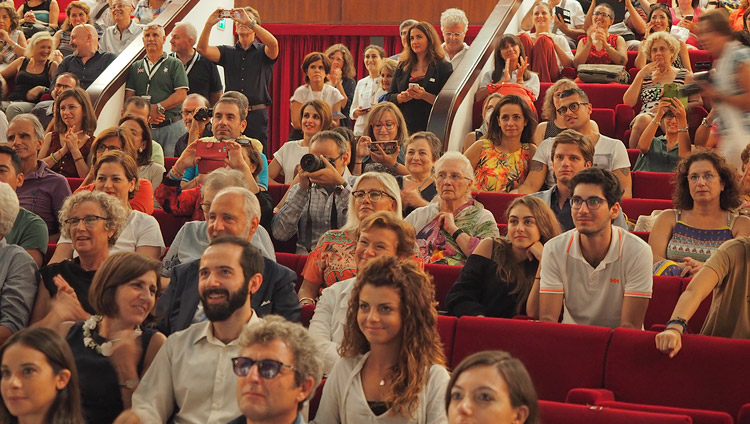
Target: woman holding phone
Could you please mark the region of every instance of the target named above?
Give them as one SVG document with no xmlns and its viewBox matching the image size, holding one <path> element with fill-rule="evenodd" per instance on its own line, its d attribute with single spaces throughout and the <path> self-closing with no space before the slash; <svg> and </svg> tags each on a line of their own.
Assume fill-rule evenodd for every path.
<svg viewBox="0 0 750 424">
<path fill-rule="evenodd" d="M 368 116 L 365 134 L 358 141 L 356 150 L 354 174 L 359 175 L 366 171 L 385 172 L 395 175 L 408 175 L 409 171 L 404 165 L 404 157 L 403 146 L 409 135 L 404 116 L 398 106 L 390 102 L 382 102 L 372 108 Z"/>
</svg>

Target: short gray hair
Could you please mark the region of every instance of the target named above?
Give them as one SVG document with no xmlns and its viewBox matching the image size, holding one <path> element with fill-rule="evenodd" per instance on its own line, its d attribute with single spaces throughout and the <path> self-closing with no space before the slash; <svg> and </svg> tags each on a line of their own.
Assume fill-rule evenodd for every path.
<svg viewBox="0 0 750 424">
<path fill-rule="evenodd" d="M 228 187 L 235 187 L 248 188 L 243 172 L 234 169 L 222 168 L 218 168 L 215 170 L 210 172 L 207 176 L 200 190 L 202 194 L 207 190 L 212 190 L 217 192 Z"/>
<path fill-rule="evenodd" d="M 196 93 L 192 93 L 188 95 L 187 95 L 183 103 L 191 99 L 197 99 L 202 103 L 204 107 L 209 108 L 210 104 L 209 100 L 200 94 Z"/>
<path fill-rule="evenodd" d="M 217 193 L 214 199 L 214 202 L 220 197 L 226 194 L 236 194 L 242 196 L 244 201 L 243 204 L 243 210 L 249 222 L 253 217 L 261 218 L 261 211 L 259 202 L 256 196 L 251 191 L 246 188 L 240 187 L 226 187 Z"/>
<path fill-rule="evenodd" d="M 399 31 L 403 31 L 406 27 L 410 27 L 418 23 L 418 21 L 413 19 L 405 19 L 399 26 Z"/>
<path fill-rule="evenodd" d="M 113 196 L 101 191 L 91 191 L 83 190 L 66 198 L 58 214 L 62 235 L 72 239 L 70 233 L 70 226 L 66 222 L 80 205 L 84 202 L 89 201 L 97 203 L 101 208 L 105 219 L 105 228 L 108 230 L 114 230 L 113 236 L 109 238 L 109 247 L 113 246 L 118 238 L 128 219 L 129 213 L 122 205 L 119 200 Z"/>
<path fill-rule="evenodd" d="M 442 12 L 440 19 L 440 23 L 441 27 L 447 27 L 457 25 L 464 25 L 464 32 L 468 29 L 469 22 L 463 10 L 456 8 L 449 8 Z"/>
<path fill-rule="evenodd" d="M 0 181 L 0 237 L 5 237 L 11 230 L 19 213 L 20 207 L 18 198 L 14 190 L 6 183 Z"/>
<path fill-rule="evenodd" d="M 466 156 L 456 151 L 448 151 L 442 155 L 435 164 L 435 174 L 437 174 L 444 163 L 449 160 L 456 160 L 461 162 L 461 173 L 470 181 L 470 185 L 467 191 L 467 198 L 471 196 L 471 188 L 474 182 L 474 170 L 470 162 Z M 438 193 L 437 197 L 439 197 Z"/>
<path fill-rule="evenodd" d="M 392 213 L 399 219 L 403 219 L 402 208 L 402 203 L 398 183 L 392 175 L 380 172 L 366 172 L 359 177 L 354 184 L 352 191 L 356 191 L 361 183 L 366 180 L 374 180 L 380 183 L 384 189 L 383 191 L 395 199 L 396 205 L 396 210 Z M 357 216 L 356 212 L 354 196 L 350 195 L 348 208 L 346 222 L 342 229 L 349 231 L 355 231 L 359 228 L 360 220 Z"/>
<path fill-rule="evenodd" d="M 342 135 L 334 131 L 328 130 L 318 132 L 312 137 L 310 142 L 310 146 L 317 141 L 323 139 L 331 140 L 336 143 L 338 148 L 339 154 L 343 154 L 349 152 L 349 144 Z"/>
<path fill-rule="evenodd" d="M 266 345 L 276 340 L 282 341 L 292 353 L 294 364 L 288 364 L 295 368 L 295 380 L 298 386 L 306 379 L 313 378 L 314 382 L 313 388 L 307 398 L 298 404 L 299 409 L 306 401 L 313 396 L 321 380 L 323 373 L 323 364 L 320 358 L 322 354 L 307 331 L 302 325 L 288 321 L 277 315 L 268 315 L 258 322 L 244 328 L 237 343 L 244 349 L 250 345 L 259 344 Z"/>
<path fill-rule="evenodd" d="M 44 139 L 45 132 L 44 128 L 38 118 L 34 115 L 30 113 L 23 113 L 18 115 L 17 115 L 11 120 L 10 124 L 16 121 L 26 121 L 31 123 L 34 129 L 34 134 L 39 141 Z"/>
<path fill-rule="evenodd" d="M 184 27 L 187 37 L 193 40 L 193 45 L 194 45 L 198 38 L 197 30 L 196 29 L 191 23 L 182 21 L 182 22 L 177 23 L 174 27 L 173 31 L 177 29 L 178 28 Z"/>
</svg>

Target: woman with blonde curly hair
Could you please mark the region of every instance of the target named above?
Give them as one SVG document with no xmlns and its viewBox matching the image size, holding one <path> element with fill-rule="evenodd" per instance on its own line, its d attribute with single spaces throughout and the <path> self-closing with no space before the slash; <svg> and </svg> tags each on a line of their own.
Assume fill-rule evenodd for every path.
<svg viewBox="0 0 750 424">
<path fill-rule="evenodd" d="M 315 422 L 322 423 L 361 423 L 365 422 L 412 423 L 446 423 L 443 397 L 450 376 L 444 366 L 445 360 L 436 326 L 437 314 L 435 307 L 433 285 L 428 275 L 411 260 L 400 261 L 394 257 L 383 256 L 370 260 L 359 273 L 351 294 L 342 344 L 339 351 L 343 356 L 334 366 L 327 380 Z"/>
</svg>

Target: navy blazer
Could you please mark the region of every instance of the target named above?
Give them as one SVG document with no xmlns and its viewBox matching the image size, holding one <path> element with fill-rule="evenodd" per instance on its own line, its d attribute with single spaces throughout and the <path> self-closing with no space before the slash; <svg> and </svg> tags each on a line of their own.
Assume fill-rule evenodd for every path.
<svg viewBox="0 0 750 424">
<path fill-rule="evenodd" d="M 193 261 L 178 265 L 172 269 L 170 283 L 157 302 L 155 310 L 158 319 L 157 328 L 167 336 L 190 326 L 200 301 L 198 290 L 198 278 L 200 258 Z M 251 295 L 251 304 L 254 311 L 261 317 L 271 314 L 276 314 L 294 322 L 300 322 L 300 307 L 295 288 L 297 277 L 295 272 L 284 266 L 264 258 L 263 282 L 257 292 Z"/>
</svg>

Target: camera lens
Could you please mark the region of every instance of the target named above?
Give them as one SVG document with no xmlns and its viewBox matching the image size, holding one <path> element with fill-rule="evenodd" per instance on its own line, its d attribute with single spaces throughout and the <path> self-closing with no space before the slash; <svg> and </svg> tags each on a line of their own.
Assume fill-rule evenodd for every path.
<svg viewBox="0 0 750 424">
<path fill-rule="evenodd" d="M 308 153 L 308 154 L 303 155 L 300 161 L 300 166 L 304 171 L 309 172 L 314 172 L 319 170 L 325 168 L 325 165 L 322 160 L 318 157 L 312 154 Z"/>
</svg>

